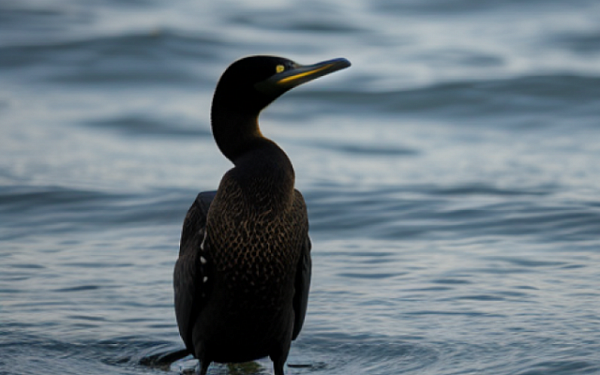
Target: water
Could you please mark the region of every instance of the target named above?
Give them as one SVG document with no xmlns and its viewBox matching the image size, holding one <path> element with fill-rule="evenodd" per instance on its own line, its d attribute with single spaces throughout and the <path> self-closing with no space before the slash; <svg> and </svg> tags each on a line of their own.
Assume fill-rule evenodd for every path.
<svg viewBox="0 0 600 375">
<path fill-rule="evenodd" d="M 231 61 L 248 54 L 273 53 L 305 63 L 346 56 L 354 66 L 288 93 L 262 114 L 262 131 L 285 148 L 297 171 L 297 185 L 308 202 L 313 244 L 314 277 L 306 325 L 289 358 L 288 374 L 600 374 L 600 98 L 600 4 L 596 1 L 401 1 L 383 0 L 291 1 L 87 1 L 0 1 L 0 374 L 172 374 L 193 365 L 185 360 L 163 368 L 144 365 L 144 357 L 181 348 L 173 312 L 171 279 L 183 217 L 198 191 L 214 189 L 230 165 L 213 143 L 208 120 L 211 96 L 218 76 Z M 212 366 L 211 374 L 272 373 L 269 360 L 245 367 Z"/>
</svg>

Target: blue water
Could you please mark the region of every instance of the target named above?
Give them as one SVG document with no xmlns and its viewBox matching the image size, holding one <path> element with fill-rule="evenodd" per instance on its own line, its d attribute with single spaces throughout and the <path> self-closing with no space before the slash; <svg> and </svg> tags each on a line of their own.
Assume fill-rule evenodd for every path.
<svg viewBox="0 0 600 375">
<path fill-rule="evenodd" d="M 337 57 L 349 58 L 353 66 L 288 93 L 262 113 L 262 132 L 284 148 L 295 165 L 298 186 L 308 203 L 313 243 L 314 277 L 305 329 L 292 347 L 287 374 L 437 374 L 600 374 L 600 22 L 600 4 L 597 0 L 549 1 L 386 0 L 278 1 L 152 1 L 0 0 L 0 353 L 0 375 L 52 374 L 174 374 L 194 366 L 190 358 L 163 367 L 147 366 L 144 358 L 182 348 L 174 317 L 171 280 L 183 217 L 198 191 L 214 189 L 230 165 L 214 145 L 209 124 L 210 99 L 218 77 L 230 62 L 247 54 L 274 53 L 306 64 Z M 210 374 L 272 374 L 270 361 L 262 360 L 251 366 L 212 366 Z"/>
</svg>

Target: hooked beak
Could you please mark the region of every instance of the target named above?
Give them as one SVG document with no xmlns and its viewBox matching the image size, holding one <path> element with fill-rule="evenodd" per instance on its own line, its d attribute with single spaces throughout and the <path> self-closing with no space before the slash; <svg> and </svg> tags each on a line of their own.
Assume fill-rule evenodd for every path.
<svg viewBox="0 0 600 375">
<path fill-rule="evenodd" d="M 346 58 L 338 58 L 310 65 L 296 65 L 294 68 L 285 70 L 280 73 L 275 74 L 267 79 L 256 84 L 255 88 L 262 92 L 268 94 L 282 93 L 290 89 L 315 79 L 348 67 L 352 64 Z"/>
</svg>

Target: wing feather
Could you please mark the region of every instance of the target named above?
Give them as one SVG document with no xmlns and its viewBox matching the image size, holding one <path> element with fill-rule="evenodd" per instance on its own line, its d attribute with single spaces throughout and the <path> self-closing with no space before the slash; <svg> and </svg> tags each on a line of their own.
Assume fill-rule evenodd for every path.
<svg viewBox="0 0 600 375">
<path fill-rule="evenodd" d="M 216 192 L 212 191 L 200 193 L 188 211 L 184 223 L 181 237 L 179 257 L 176 263 L 174 273 L 174 298 L 176 317 L 180 334 L 188 350 L 195 355 L 195 351 L 192 338 L 193 327 L 198 314 L 204 306 L 210 289 L 210 285 L 202 282 L 203 278 L 210 272 L 210 262 L 207 262 L 206 257 L 201 248 L 206 234 L 206 221 L 208 210 Z"/>
</svg>

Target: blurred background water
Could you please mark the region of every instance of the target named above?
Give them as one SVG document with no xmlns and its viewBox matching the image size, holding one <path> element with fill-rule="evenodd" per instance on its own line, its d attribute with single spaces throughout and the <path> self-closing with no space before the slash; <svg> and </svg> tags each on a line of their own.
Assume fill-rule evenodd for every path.
<svg viewBox="0 0 600 375">
<path fill-rule="evenodd" d="M 215 147 L 209 124 L 210 101 L 217 79 L 231 61 L 249 54 L 278 54 L 305 64 L 345 56 L 354 66 L 288 93 L 262 114 L 262 131 L 285 149 L 296 168 L 297 184 L 308 202 L 313 243 L 314 279 L 305 329 L 293 346 L 289 362 L 288 374 L 600 374 L 600 22 L 600 3 L 595 0 L 550 1 L 390 0 L 155 1 L 0 0 L 0 374 L 163 374 L 191 366 L 184 360 L 164 369 L 141 364 L 148 355 L 183 348 L 174 320 L 171 280 L 182 220 L 198 191 L 214 189 L 230 164 Z M 271 374 L 269 360 L 250 367 L 212 366 L 211 374 Z"/>
</svg>

